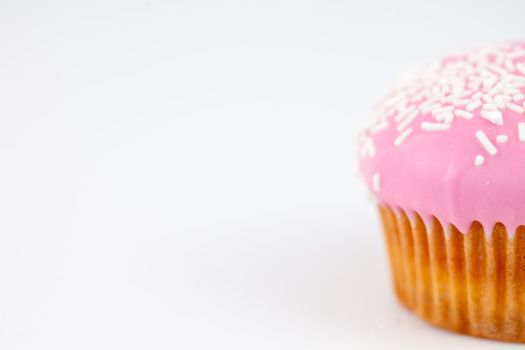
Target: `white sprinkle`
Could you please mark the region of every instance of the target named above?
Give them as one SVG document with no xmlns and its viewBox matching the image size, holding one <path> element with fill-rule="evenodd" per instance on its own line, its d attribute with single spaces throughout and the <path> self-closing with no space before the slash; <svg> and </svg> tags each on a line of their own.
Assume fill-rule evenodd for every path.
<svg viewBox="0 0 525 350">
<path fill-rule="evenodd" d="M 501 144 L 505 144 L 508 140 L 508 136 L 506 135 L 497 135 L 496 140 L 497 143 Z"/>
<path fill-rule="evenodd" d="M 474 93 L 471 98 L 471 99 L 478 100 L 482 97 L 483 93 L 479 91 L 475 93 Z"/>
<path fill-rule="evenodd" d="M 411 95 L 411 100 L 414 101 L 418 101 L 427 96 L 426 95 L 424 92 L 420 92 L 416 94 L 412 96 Z"/>
<path fill-rule="evenodd" d="M 476 91 L 480 90 L 481 86 L 481 83 L 479 82 L 471 82 L 468 84 L 468 88 L 472 90 Z M 475 95 L 474 93 L 473 97 Z"/>
<path fill-rule="evenodd" d="M 396 105 L 406 98 L 406 95 L 402 93 L 399 93 L 398 95 L 391 97 L 387 100 L 384 102 L 385 106 L 392 106 Z"/>
<path fill-rule="evenodd" d="M 454 83 L 452 86 L 452 94 L 448 96 L 450 97 L 448 98 L 456 98 L 455 96 L 459 94 L 461 94 L 460 95 L 465 93 L 464 86 L 464 82 L 462 81 L 458 83 Z M 455 97 L 452 97 L 453 96 Z"/>
<path fill-rule="evenodd" d="M 506 107 L 505 100 L 503 96 L 507 96 L 505 95 L 498 95 L 494 98 L 497 109 L 505 109 Z"/>
<path fill-rule="evenodd" d="M 432 110 L 432 115 L 437 116 L 435 115 L 441 114 L 446 112 L 450 112 L 454 110 L 454 106 L 446 106 L 448 107 L 443 107 Z"/>
<path fill-rule="evenodd" d="M 422 123 L 421 124 L 421 128 L 426 131 L 444 131 L 449 129 L 450 128 L 450 124 L 440 123 L 424 122 Z"/>
<path fill-rule="evenodd" d="M 399 146 L 410 134 L 412 132 L 412 128 L 409 128 L 405 130 L 395 139 L 394 144 L 397 146 Z"/>
<path fill-rule="evenodd" d="M 452 112 L 447 112 L 444 116 L 443 115 L 444 119 L 443 121 L 448 124 L 451 124 L 453 122 L 454 118 L 454 114 Z"/>
<path fill-rule="evenodd" d="M 498 107 L 496 104 L 492 103 L 484 103 L 486 104 L 482 104 L 484 105 L 482 106 L 484 110 L 495 111 L 499 108 Z"/>
<path fill-rule="evenodd" d="M 503 125 L 502 113 L 496 110 L 482 110 L 480 113 L 483 118 L 491 122 L 496 125 Z"/>
<path fill-rule="evenodd" d="M 518 89 L 510 87 L 506 87 L 508 88 L 503 89 L 503 93 L 508 95 L 512 95 L 521 93 L 522 92 Z"/>
<path fill-rule="evenodd" d="M 517 102 L 523 100 L 525 97 L 525 95 L 521 93 L 519 94 L 514 95 L 512 99 L 513 99 L 514 102 Z"/>
<path fill-rule="evenodd" d="M 370 132 L 371 134 L 375 134 L 385 129 L 389 126 L 389 123 L 385 120 L 382 121 L 374 125 L 370 128 Z"/>
<path fill-rule="evenodd" d="M 467 119 L 472 119 L 473 115 L 472 113 L 462 110 L 457 109 L 457 110 L 454 111 L 454 114 L 457 116 L 469 120 Z"/>
<path fill-rule="evenodd" d="M 479 68 L 479 74 L 483 77 L 485 77 L 492 76 L 494 73 L 488 70 L 483 68 Z M 480 67 L 484 67 L 488 64 L 485 62 L 478 62 L 478 63 Z"/>
<path fill-rule="evenodd" d="M 525 142 L 525 122 L 521 122 L 519 123 L 518 124 L 518 133 L 519 139 L 521 142 Z"/>
<path fill-rule="evenodd" d="M 482 105 L 481 101 L 477 100 L 471 103 L 466 106 L 466 110 L 470 112 L 476 109 Z"/>
<path fill-rule="evenodd" d="M 407 127 L 408 127 L 410 123 L 418 117 L 419 113 L 420 112 L 416 109 L 412 111 L 398 124 L 397 129 L 399 132 L 403 130 Z"/>
<path fill-rule="evenodd" d="M 510 74 L 505 74 L 507 75 L 502 76 L 502 80 L 505 79 L 505 81 L 510 82 L 523 82 L 525 81 L 525 77 L 521 76 L 522 75 Z M 523 67 L 525 68 L 525 64 Z"/>
<path fill-rule="evenodd" d="M 401 108 L 399 111 L 398 116 L 397 114 L 394 118 L 395 122 L 399 123 L 402 119 L 403 119 L 414 110 L 415 110 L 416 107 L 415 106 L 411 106 L 407 108 Z"/>
<path fill-rule="evenodd" d="M 455 93 L 447 97 L 449 98 L 448 99 L 452 101 L 454 100 L 461 99 L 471 94 L 473 92 L 469 90 L 462 90 Z"/>
<path fill-rule="evenodd" d="M 494 102 L 493 98 L 489 95 L 486 94 L 482 96 L 482 100 L 487 103 L 492 103 Z"/>
<path fill-rule="evenodd" d="M 495 76 L 491 76 L 491 77 L 484 80 L 483 82 L 483 86 L 485 90 L 486 91 L 490 89 L 498 80 L 499 79 Z"/>
<path fill-rule="evenodd" d="M 508 84 L 509 87 L 516 88 L 521 88 L 525 87 L 525 81 L 515 81 L 517 82 L 512 82 Z"/>
<path fill-rule="evenodd" d="M 515 66 L 512 61 L 513 60 L 507 59 L 504 63 L 505 67 L 508 71 L 513 72 L 515 70 Z"/>
<path fill-rule="evenodd" d="M 430 98 L 424 102 L 417 106 L 421 109 L 427 107 L 434 104 L 440 100 L 441 96 L 436 96 L 438 97 L 434 97 Z"/>
<path fill-rule="evenodd" d="M 497 150 L 493 143 L 489 140 L 486 134 L 482 130 L 478 130 L 475 134 L 476 137 L 480 143 L 490 155 L 495 155 L 497 152 Z M 524 125 L 525 127 L 525 122 Z"/>
<path fill-rule="evenodd" d="M 503 75 L 507 73 L 506 70 L 494 64 L 490 64 L 486 67 L 489 69 L 498 74 Z"/>
<path fill-rule="evenodd" d="M 505 57 L 502 53 L 498 54 L 496 60 L 496 64 L 500 65 L 504 62 L 505 58 Z"/>
<path fill-rule="evenodd" d="M 476 155 L 475 160 L 474 162 L 475 166 L 479 166 L 483 165 L 484 161 L 484 157 L 481 155 Z"/>
<path fill-rule="evenodd" d="M 455 106 L 460 106 L 469 104 L 471 100 L 469 99 L 456 99 L 452 101 Z"/>
<path fill-rule="evenodd" d="M 506 102 L 510 102 L 512 100 L 512 96 L 507 95 L 503 94 L 499 94 L 501 95 L 498 95 L 494 98 L 498 97 L 504 101 Z"/>
<path fill-rule="evenodd" d="M 441 107 L 442 105 L 439 103 L 435 103 L 435 104 L 424 106 L 426 107 L 421 108 L 421 111 L 426 114 L 427 113 L 435 109 L 437 109 Z"/>
<path fill-rule="evenodd" d="M 373 189 L 375 192 L 379 192 L 380 190 L 380 175 L 379 173 L 375 173 L 372 178 L 372 185 Z"/>
<path fill-rule="evenodd" d="M 488 91 L 487 95 L 490 95 L 491 97 L 501 92 L 503 88 L 503 85 L 500 83 L 497 84 L 497 85 L 492 88 Z"/>
<path fill-rule="evenodd" d="M 521 73 L 525 75 L 525 64 L 523 63 L 516 65 L 516 69 Z"/>
<path fill-rule="evenodd" d="M 506 105 L 507 108 L 515 112 L 520 114 L 524 114 L 525 110 L 524 108 L 517 105 L 511 102 L 507 102 Z"/>
<path fill-rule="evenodd" d="M 442 92 L 440 86 L 437 86 L 437 85 L 433 87 L 431 91 L 431 93 L 435 95 L 437 94 L 441 94 Z"/>
</svg>

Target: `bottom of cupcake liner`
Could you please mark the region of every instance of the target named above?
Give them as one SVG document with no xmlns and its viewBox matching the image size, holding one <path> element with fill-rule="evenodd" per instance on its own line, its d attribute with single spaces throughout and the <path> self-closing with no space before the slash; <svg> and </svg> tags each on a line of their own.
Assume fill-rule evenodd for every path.
<svg viewBox="0 0 525 350">
<path fill-rule="evenodd" d="M 444 227 L 436 217 L 425 223 L 418 214 L 408 217 L 404 211 L 380 205 L 379 210 L 383 225 L 395 291 L 401 303 L 431 324 L 456 332 L 481 337 L 516 342 L 525 342 L 525 228 L 521 226 L 510 235 L 502 224 L 496 224 L 490 232 L 485 232 L 481 224 L 474 222 L 468 232 L 462 234 L 452 225 Z"/>
</svg>

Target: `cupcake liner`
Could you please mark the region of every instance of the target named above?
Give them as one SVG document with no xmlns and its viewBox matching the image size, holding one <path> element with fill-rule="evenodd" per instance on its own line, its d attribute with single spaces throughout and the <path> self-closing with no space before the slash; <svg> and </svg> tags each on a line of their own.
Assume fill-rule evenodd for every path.
<svg viewBox="0 0 525 350">
<path fill-rule="evenodd" d="M 503 224 L 496 224 L 491 232 L 485 232 L 481 224 L 475 221 L 467 233 L 461 233 L 452 224 L 444 228 L 440 221 L 434 217 L 427 223 L 417 214 L 410 218 L 404 211 L 380 205 L 379 208 L 385 235 L 395 291 L 401 303 L 431 324 L 457 332 L 487 338 L 518 342 L 525 342 L 525 227 L 521 226 L 513 234 L 508 234 Z"/>
</svg>

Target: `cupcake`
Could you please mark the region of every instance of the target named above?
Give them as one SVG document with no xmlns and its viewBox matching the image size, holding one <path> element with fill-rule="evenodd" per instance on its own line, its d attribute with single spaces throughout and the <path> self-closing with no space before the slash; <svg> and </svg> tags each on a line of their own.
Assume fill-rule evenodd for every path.
<svg viewBox="0 0 525 350">
<path fill-rule="evenodd" d="M 359 137 L 360 169 L 367 185 L 376 200 L 383 226 L 395 292 L 401 303 L 431 324 L 463 334 L 516 342 L 525 342 L 525 41 L 507 44 L 488 46 L 448 56 L 420 68 L 401 78 L 388 94 L 373 108 L 371 121 Z"/>
</svg>

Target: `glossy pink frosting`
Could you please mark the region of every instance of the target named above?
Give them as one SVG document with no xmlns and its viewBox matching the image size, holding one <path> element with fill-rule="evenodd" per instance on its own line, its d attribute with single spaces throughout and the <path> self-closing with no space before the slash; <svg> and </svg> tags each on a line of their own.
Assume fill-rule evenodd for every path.
<svg viewBox="0 0 525 350">
<path fill-rule="evenodd" d="M 520 225 L 525 225 L 525 139 L 520 140 L 519 123 L 525 121 L 525 99 L 520 95 L 525 94 L 525 42 L 490 46 L 446 57 L 428 66 L 395 87 L 375 108 L 371 122 L 359 138 L 361 172 L 370 190 L 381 203 L 401 208 L 410 213 L 416 212 L 426 219 L 435 216 L 444 224 L 454 224 L 461 232 L 467 232 L 473 221 L 479 221 L 487 230 L 500 221 L 512 232 Z M 498 152 L 492 155 L 476 136 L 479 131 L 483 132 Z M 402 115 L 411 110 L 417 110 L 417 117 L 411 114 L 412 122 L 406 122 L 403 131 L 398 130 Z M 421 125 L 426 122 L 435 124 L 447 130 L 424 130 Z M 481 114 L 493 115 L 486 112 L 495 111 L 494 115 L 502 117 L 499 121 L 490 121 Z M 410 134 L 396 146 L 395 141 L 407 129 L 411 130 Z M 425 104 L 429 99 L 437 101 L 433 110 L 424 109 L 430 104 Z M 507 143 L 497 143 L 497 135 L 506 135 Z M 484 158 L 483 164 L 475 164 L 478 156 Z M 442 119 L 448 115 L 448 121 Z M 450 112 L 454 117 L 451 121 Z"/>
</svg>

